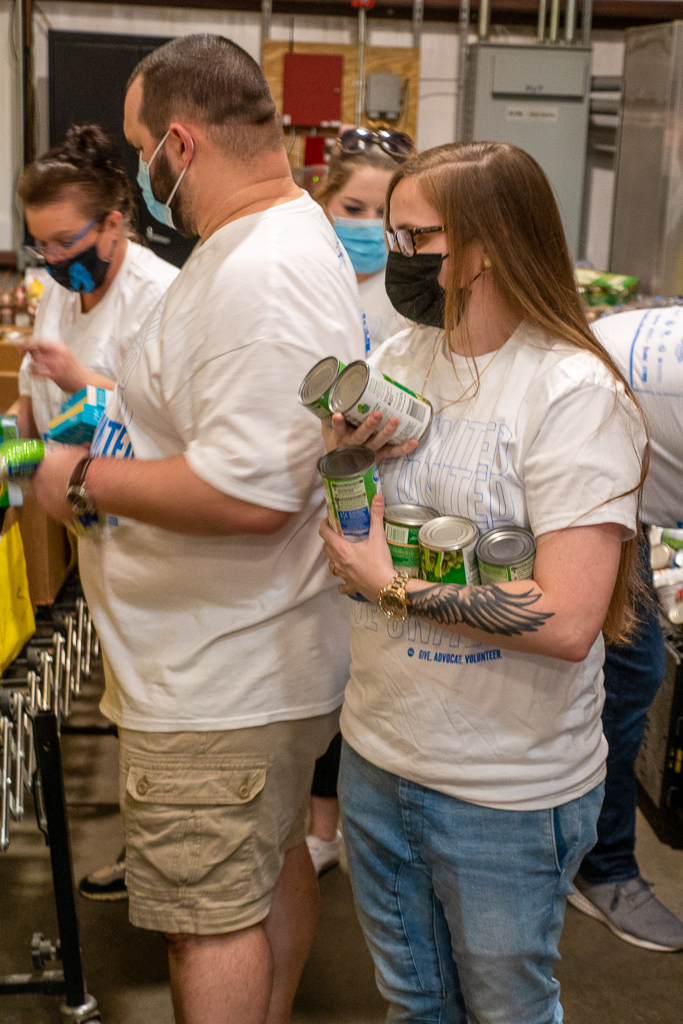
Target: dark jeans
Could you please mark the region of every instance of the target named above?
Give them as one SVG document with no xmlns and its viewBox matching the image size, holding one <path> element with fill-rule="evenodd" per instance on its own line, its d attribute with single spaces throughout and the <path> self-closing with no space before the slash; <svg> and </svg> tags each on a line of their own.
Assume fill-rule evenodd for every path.
<svg viewBox="0 0 683 1024">
<path fill-rule="evenodd" d="M 597 827 L 598 843 L 583 860 L 580 872 L 585 881 L 595 884 L 629 879 L 639 874 L 638 864 L 634 855 L 637 789 L 634 767 L 645 729 L 648 711 L 662 681 L 666 664 L 664 643 L 658 619 L 649 566 L 647 559 L 642 570 L 652 599 L 639 608 L 641 625 L 634 641 L 628 645 L 607 646 L 604 668 L 606 699 L 602 717 L 604 732 L 609 745 L 605 796 Z M 647 550 L 641 550 L 641 565 L 647 557 Z"/>
</svg>

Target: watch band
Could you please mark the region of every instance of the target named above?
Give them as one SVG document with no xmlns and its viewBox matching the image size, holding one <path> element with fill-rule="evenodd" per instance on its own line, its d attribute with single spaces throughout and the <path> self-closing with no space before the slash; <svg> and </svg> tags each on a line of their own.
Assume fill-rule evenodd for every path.
<svg viewBox="0 0 683 1024">
<path fill-rule="evenodd" d="M 88 467 L 93 460 L 93 456 L 85 456 L 76 465 L 69 480 L 67 487 L 70 488 L 73 486 L 83 486 Z"/>
</svg>

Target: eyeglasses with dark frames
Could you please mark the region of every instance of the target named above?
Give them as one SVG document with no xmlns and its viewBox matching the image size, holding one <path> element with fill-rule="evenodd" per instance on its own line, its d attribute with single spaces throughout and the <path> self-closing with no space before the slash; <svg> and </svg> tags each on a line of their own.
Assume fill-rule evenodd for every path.
<svg viewBox="0 0 683 1024">
<path fill-rule="evenodd" d="M 430 226 L 414 229 L 402 228 L 395 231 L 386 230 L 385 235 L 388 248 L 392 251 L 396 246 L 405 257 L 411 257 L 415 255 L 417 251 L 415 239 L 418 235 L 442 232 L 446 229 L 442 226 Z"/>
<path fill-rule="evenodd" d="M 399 163 L 404 161 L 413 153 L 413 141 L 407 134 L 389 129 L 382 129 L 375 131 L 365 128 L 352 128 L 343 132 L 339 138 L 339 142 L 342 150 L 349 154 L 365 152 L 375 144 Z"/>
</svg>

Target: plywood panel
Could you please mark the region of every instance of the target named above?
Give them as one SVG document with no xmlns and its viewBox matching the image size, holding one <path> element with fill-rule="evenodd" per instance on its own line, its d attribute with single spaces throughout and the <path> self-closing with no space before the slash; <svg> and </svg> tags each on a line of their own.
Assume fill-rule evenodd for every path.
<svg viewBox="0 0 683 1024">
<path fill-rule="evenodd" d="M 342 92 L 342 118 L 344 123 L 355 124 L 357 74 L 358 70 L 358 49 L 356 45 L 295 43 L 293 49 L 287 41 L 266 40 L 263 47 L 263 69 L 278 110 L 282 111 L 284 55 L 291 49 L 296 53 L 342 55 L 344 62 L 344 68 Z M 419 49 L 410 47 L 388 47 L 366 46 L 365 51 L 365 74 L 387 72 L 399 74 L 407 84 L 403 108 L 398 122 L 373 122 L 364 117 L 362 124 L 368 127 L 388 127 L 407 132 L 414 140 L 417 132 L 417 109 L 420 73 L 420 62 Z M 311 132 L 305 128 L 294 131 L 286 129 L 290 136 L 290 161 L 294 167 L 301 166 L 303 159 L 303 137 Z M 322 134 L 337 134 L 333 131 Z"/>
</svg>

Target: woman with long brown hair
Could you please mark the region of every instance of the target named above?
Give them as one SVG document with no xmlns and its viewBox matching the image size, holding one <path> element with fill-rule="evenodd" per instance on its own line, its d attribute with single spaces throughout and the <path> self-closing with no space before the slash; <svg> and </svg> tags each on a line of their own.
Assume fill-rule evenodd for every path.
<svg viewBox="0 0 683 1024">
<path fill-rule="evenodd" d="M 327 443 L 364 443 L 378 452 L 384 498 L 374 499 L 369 541 L 350 544 L 322 525 L 320 535 L 343 594 L 363 593 L 368 603 L 352 602 L 352 668 L 342 718 L 343 748 L 339 790 L 355 900 L 392 1021 L 449 1024 L 556 1024 L 563 1019 L 553 970 L 570 885 L 584 853 L 592 846 L 603 792 L 606 746 L 601 728 L 603 641 L 626 636 L 632 626 L 637 503 L 646 457 L 646 435 L 639 409 L 624 379 L 586 324 L 552 188 L 535 160 L 516 147 L 492 142 L 441 146 L 411 159 L 394 174 L 387 197 L 387 290 L 396 308 L 416 324 L 381 346 L 372 365 L 431 400 L 435 416 L 425 445 L 386 446 L 397 420 L 378 431 L 378 413 L 354 431 L 336 416 Z M 533 578 L 476 586 L 408 579 L 394 570 L 383 530 L 383 504 L 418 504 L 474 522 L 481 533 L 513 525 L 533 532 L 537 547 Z"/>
</svg>

